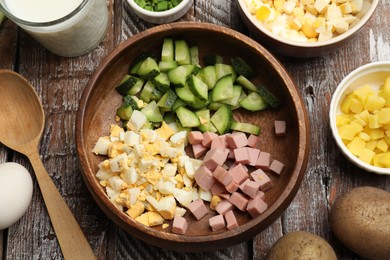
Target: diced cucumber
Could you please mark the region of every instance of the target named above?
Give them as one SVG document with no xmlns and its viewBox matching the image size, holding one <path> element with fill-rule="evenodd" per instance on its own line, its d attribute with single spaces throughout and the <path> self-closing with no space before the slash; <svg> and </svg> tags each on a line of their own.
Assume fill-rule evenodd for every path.
<svg viewBox="0 0 390 260">
<path fill-rule="evenodd" d="M 171 110 L 171 109 L 175 102 L 177 98 L 177 96 L 173 90 L 169 89 L 168 89 L 166 93 L 164 94 L 163 95 L 159 101 L 157 102 L 157 106 L 168 109 L 167 111 Z"/>
<path fill-rule="evenodd" d="M 238 85 L 234 85 L 233 88 L 233 97 L 229 99 L 221 100 L 220 102 L 231 106 L 236 108 L 239 103 L 239 99 L 241 95 L 242 89 L 242 87 Z"/>
<path fill-rule="evenodd" d="M 208 54 L 204 56 L 204 63 L 207 65 L 215 65 L 217 63 L 223 63 L 223 57 L 219 55 L 215 54 Z"/>
<path fill-rule="evenodd" d="M 119 107 L 116 112 L 117 116 L 122 120 L 124 120 L 128 121 L 130 118 L 133 111 L 133 110 L 130 104 L 121 104 L 123 105 Z"/>
<path fill-rule="evenodd" d="M 218 63 L 214 65 L 215 67 L 216 72 L 216 76 L 217 80 L 227 75 L 231 74 L 232 76 L 233 82 L 236 80 L 237 76 L 237 74 L 233 67 L 233 66 L 226 64 Z"/>
<path fill-rule="evenodd" d="M 174 42 L 172 38 L 164 38 L 162 48 L 161 57 L 161 61 L 166 62 L 174 61 L 175 56 L 174 47 Z"/>
<path fill-rule="evenodd" d="M 250 92 L 240 103 L 241 107 L 245 108 L 246 110 L 253 111 L 259 111 L 264 109 L 268 107 L 268 105 L 262 97 L 256 92 Z"/>
<path fill-rule="evenodd" d="M 148 103 L 152 100 L 158 100 L 160 99 L 162 95 L 161 91 L 157 89 L 151 81 L 147 81 L 144 86 L 140 94 L 140 99 L 147 103 Z"/>
<path fill-rule="evenodd" d="M 245 77 L 242 75 L 241 75 L 237 77 L 236 82 L 242 86 L 243 87 L 251 91 L 256 92 L 257 90 L 256 86 L 249 80 Z"/>
<path fill-rule="evenodd" d="M 127 95 L 123 97 L 123 104 L 127 106 L 127 105 L 132 106 L 130 107 L 134 110 L 138 110 L 141 109 L 140 102 L 140 100 L 135 96 L 131 95 Z M 143 102 L 142 100 L 141 102 Z"/>
<path fill-rule="evenodd" d="M 215 132 L 217 131 L 213 124 L 211 123 L 210 118 L 210 110 L 206 109 L 202 109 L 202 110 L 195 111 L 195 113 L 198 117 L 199 118 L 200 124 L 198 127 L 198 129 L 202 132 Z"/>
<path fill-rule="evenodd" d="M 258 85 L 257 87 L 257 91 L 260 95 L 265 101 L 267 103 L 273 108 L 279 108 L 281 105 L 281 103 L 279 99 L 275 96 L 267 89 L 262 85 Z"/>
<path fill-rule="evenodd" d="M 191 64 L 191 56 L 189 47 L 186 41 L 184 40 L 175 40 L 175 60 L 179 63 L 177 64 L 182 65 Z"/>
<path fill-rule="evenodd" d="M 233 78 L 231 74 L 228 74 L 217 81 L 211 93 L 211 100 L 212 102 L 229 99 L 233 97 Z"/>
<path fill-rule="evenodd" d="M 155 59 L 155 57 L 154 53 L 148 52 L 146 52 L 136 57 L 133 61 L 129 67 L 129 74 L 137 74 L 138 70 L 140 66 L 146 58 L 150 57 L 154 59 Z"/>
<path fill-rule="evenodd" d="M 251 67 L 245 60 L 240 57 L 235 57 L 231 58 L 231 63 L 235 70 L 239 75 L 242 75 L 247 78 L 250 79 L 254 77 L 256 75 L 254 71 Z"/>
<path fill-rule="evenodd" d="M 210 120 L 217 130 L 218 134 L 224 134 L 230 130 L 231 124 L 233 120 L 233 115 L 230 106 L 223 104 L 212 116 Z"/>
<path fill-rule="evenodd" d="M 215 68 L 212 64 L 201 69 L 199 73 L 200 78 L 207 84 L 209 90 L 212 89 L 217 81 L 217 78 Z"/>
<path fill-rule="evenodd" d="M 166 124 L 169 124 L 173 122 L 176 122 L 177 117 L 176 117 L 175 113 L 171 112 L 168 112 L 164 114 L 163 119 Z"/>
<path fill-rule="evenodd" d="M 161 72 L 167 72 L 173 69 L 178 67 L 177 61 L 160 61 L 158 64 L 160 71 Z"/>
<path fill-rule="evenodd" d="M 200 79 L 196 76 L 192 74 L 187 77 L 187 84 L 189 85 L 190 89 L 194 95 L 202 101 L 207 101 L 208 99 L 208 86 Z"/>
<path fill-rule="evenodd" d="M 163 92 L 167 91 L 170 87 L 170 81 L 166 73 L 161 72 L 161 73 L 154 78 L 152 79 L 152 83 L 153 83 L 155 87 Z"/>
<path fill-rule="evenodd" d="M 213 111 L 215 111 L 219 109 L 222 105 L 222 103 L 216 102 L 211 102 L 208 106 L 209 109 Z"/>
<path fill-rule="evenodd" d="M 161 122 L 163 121 L 163 117 L 157 105 L 156 101 L 152 101 L 140 110 L 146 116 L 147 120 L 153 123 L 157 122 Z"/>
<path fill-rule="evenodd" d="M 176 111 L 177 109 L 178 108 L 182 106 L 183 106 L 183 107 L 187 105 L 187 103 L 183 101 L 183 100 L 178 97 L 177 99 L 176 97 L 176 100 L 171 109 L 172 111 Z"/>
<path fill-rule="evenodd" d="M 141 90 L 144 83 L 144 80 L 134 76 L 130 75 L 126 75 L 118 87 L 116 87 L 116 89 L 120 94 L 125 95 L 134 95 L 138 93 Z"/>
<path fill-rule="evenodd" d="M 233 121 L 231 125 L 231 129 L 237 131 L 238 131 L 255 135 L 259 135 L 261 130 L 259 126 L 248 123 L 239 122 Z"/>
<path fill-rule="evenodd" d="M 189 104 L 191 107 L 197 110 L 200 109 L 207 107 L 209 105 L 209 101 L 208 100 L 204 101 L 202 101 L 196 97 L 195 96 L 195 101 L 193 103 Z"/>
<path fill-rule="evenodd" d="M 176 93 L 179 98 L 188 104 L 194 104 L 196 100 L 196 98 L 195 96 L 190 89 L 188 85 L 184 85 L 186 86 L 179 88 L 181 87 L 176 87 L 175 90 Z"/>
<path fill-rule="evenodd" d="M 146 80 L 150 80 L 154 78 L 160 74 L 160 71 L 157 62 L 153 58 L 149 57 L 147 57 L 141 64 L 139 67 L 137 72 L 140 77 L 146 79 Z"/>
<path fill-rule="evenodd" d="M 201 124 L 200 123 L 198 116 L 195 113 L 188 109 L 184 107 L 180 107 L 176 110 L 176 114 L 180 122 L 183 127 L 197 127 Z"/>
<path fill-rule="evenodd" d="M 173 70 L 168 71 L 167 76 L 168 74 L 168 78 L 173 85 L 177 87 L 182 87 L 187 84 L 186 83 L 187 76 L 191 74 L 196 74 L 197 70 L 198 72 L 198 67 L 197 67 L 194 65 L 181 65 L 176 68 L 172 69 Z"/>
<path fill-rule="evenodd" d="M 199 58 L 199 51 L 198 46 L 191 46 L 190 48 L 191 64 L 195 65 L 196 66 L 200 67 Z"/>
</svg>

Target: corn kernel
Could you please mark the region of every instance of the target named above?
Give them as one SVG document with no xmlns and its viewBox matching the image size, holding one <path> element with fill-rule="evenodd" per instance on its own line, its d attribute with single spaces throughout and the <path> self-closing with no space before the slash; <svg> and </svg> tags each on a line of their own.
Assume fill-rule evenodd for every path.
<svg viewBox="0 0 390 260">
<path fill-rule="evenodd" d="M 267 19 L 271 13 L 271 12 L 269 8 L 265 6 L 261 6 L 256 12 L 256 17 L 259 21 L 263 21 Z"/>
</svg>

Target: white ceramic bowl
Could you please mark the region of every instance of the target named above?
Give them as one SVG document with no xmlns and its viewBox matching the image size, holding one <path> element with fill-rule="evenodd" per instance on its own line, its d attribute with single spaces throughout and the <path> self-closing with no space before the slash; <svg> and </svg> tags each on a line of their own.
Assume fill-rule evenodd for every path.
<svg viewBox="0 0 390 260">
<path fill-rule="evenodd" d="M 371 4 L 369 8 L 359 13 L 360 21 L 357 23 L 346 32 L 331 39 L 320 42 L 299 42 L 286 39 L 273 33 L 264 27 L 250 12 L 246 4 L 247 0 L 238 0 L 239 11 L 244 22 L 255 38 L 263 45 L 276 52 L 289 56 L 306 58 L 319 56 L 335 50 L 344 45 L 357 34 L 358 31 L 366 24 L 373 14 L 380 0 L 371 0 Z"/>
<path fill-rule="evenodd" d="M 331 131 L 336 143 L 344 155 L 353 163 L 357 166 L 369 172 L 380 174 L 385 174 L 390 175 L 390 168 L 383 168 L 370 165 L 362 161 L 355 156 L 347 149 L 339 135 L 336 123 L 336 115 L 341 114 L 340 107 L 341 101 L 353 90 L 365 84 L 368 84 L 374 86 L 378 86 L 383 83 L 386 78 L 390 76 L 390 61 L 385 61 L 383 62 L 376 62 L 367 64 L 353 71 L 343 79 L 332 96 L 329 115 Z"/>
<path fill-rule="evenodd" d="M 136 4 L 134 0 L 127 0 L 128 3 L 136 14 L 137 16 L 146 21 L 152 23 L 158 24 L 169 23 L 177 20 L 180 18 L 185 14 L 186 14 L 193 4 L 194 0 L 183 0 L 180 4 L 173 8 L 166 11 L 158 12 L 149 11 L 144 9 L 138 5 Z"/>
</svg>

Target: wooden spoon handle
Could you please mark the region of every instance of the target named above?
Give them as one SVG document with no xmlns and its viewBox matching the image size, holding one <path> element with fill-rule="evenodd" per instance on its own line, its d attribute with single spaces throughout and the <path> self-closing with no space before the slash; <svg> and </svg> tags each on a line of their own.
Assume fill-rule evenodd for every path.
<svg viewBox="0 0 390 260">
<path fill-rule="evenodd" d="M 70 210 L 44 167 L 42 162 L 39 157 L 38 152 L 34 153 L 28 153 L 28 156 L 33 167 L 49 215 L 63 254 L 64 258 L 72 260 L 75 259 L 91 260 L 96 258 L 87 240 Z"/>
</svg>

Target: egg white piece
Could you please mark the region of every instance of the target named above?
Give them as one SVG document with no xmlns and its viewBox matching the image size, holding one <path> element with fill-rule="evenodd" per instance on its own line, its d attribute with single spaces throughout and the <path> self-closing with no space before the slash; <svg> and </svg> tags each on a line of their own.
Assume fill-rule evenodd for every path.
<svg viewBox="0 0 390 260">
<path fill-rule="evenodd" d="M 20 219 L 25 213 L 30 204 L 32 198 L 33 188 L 33 183 L 30 174 L 26 168 L 19 164 L 11 162 L 0 164 L 0 230 L 8 228 L 10 226 Z"/>
</svg>

